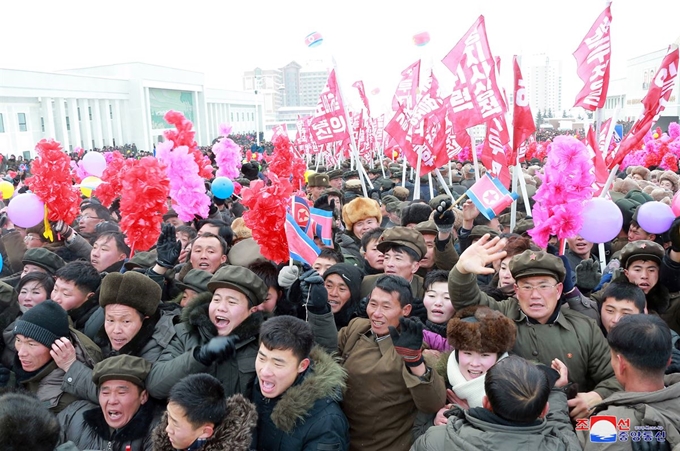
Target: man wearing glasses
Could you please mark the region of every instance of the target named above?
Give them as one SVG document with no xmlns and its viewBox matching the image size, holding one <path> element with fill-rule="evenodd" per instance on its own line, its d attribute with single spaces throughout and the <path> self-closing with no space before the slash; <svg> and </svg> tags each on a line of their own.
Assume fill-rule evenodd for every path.
<svg viewBox="0 0 680 451">
<path fill-rule="evenodd" d="M 610 362 L 609 348 L 605 339 L 595 321 L 559 303 L 566 271 L 560 258 L 546 252 L 528 250 L 512 258 L 508 266 L 515 281 L 515 296 L 499 302 L 479 290 L 475 276 L 494 272 L 487 265 L 506 256 L 503 250 L 505 242 L 499 238 L 490 239 L 488 234 L 461 253 L 460 259 L 449 274 L 449 294 L 455 310 L 474 305 L 484 305 L 501 312 L 517 323 L 517 340 L 512 352 L 528 360 L 535 361 L 551 366 L 553 359 L 559 359 L 568 366 L 570 382 L 578 384 L 578 393 L 574 399 L 569 400 L 571 418 L 586 418 L 595 404 L 621 388 L 616 381 Z"/>
<path fill-rule="evenodd" d="M 110 214 L 106 208 L 99 204 L 91 203 L 87 207 L 82 209 L 78 224 L 79 233 L 88 238 L 96 234 L 96 225 L 102 222 L 110 220 Z"/>
</svg>

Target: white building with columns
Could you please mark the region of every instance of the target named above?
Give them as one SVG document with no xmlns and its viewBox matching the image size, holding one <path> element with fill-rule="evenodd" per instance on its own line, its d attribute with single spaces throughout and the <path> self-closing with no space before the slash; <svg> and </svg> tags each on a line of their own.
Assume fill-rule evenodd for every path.
<svg viewBox="0 0 680 451">
<path fill-rule="evenodd" d="M 172 127 L 163 120 L 163 115 L 170 109 L 181 111 L 194 125 L 198 145 L 209 145 L 218 134 L 218 126 L 223 123 L 231 124 L 233 133 L 263 132 L 262 105 L 257 105 L 258 97 L 252 92 L 223 90 L 206 87 L 202 73 L 140 63 L 126 63 L 113 65 L 76 69 L 54 73 L 0 69 L 0 153 L 7 156 L 11 155 L 33 157 L 35 144 L 42 138 L 55 138 L 67 151 L 79 147 L 87 149 L 134 144 L 141 150 L 151 151 L 156 143 L 162 141 L 163 131 Z"/>
</svg>

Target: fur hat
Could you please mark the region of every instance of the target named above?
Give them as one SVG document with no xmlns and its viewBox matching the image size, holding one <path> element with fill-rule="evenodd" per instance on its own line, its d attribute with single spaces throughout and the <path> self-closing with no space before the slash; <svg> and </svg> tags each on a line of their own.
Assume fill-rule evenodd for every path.
<svg viewBox="0 0 680 451">
<path fill-rule="evenodd" d="M 624 179 L 616 179 L 610 191 L 618 192 L 624 194 L 624 195 L 631 191 L 640 189 L 639 185 L 635 179 L 628 177 Z"/>
<path fill-rule="evenodd" d="M 408 198 L 410 194 L 410 190 L 408 188 L 400 186 L 398 186 L 393 189 L 393 195 L 399 199 L 399 200 L 404 201 Z"/>
<path fill-rule="evenodd" d="M 342 212 L 342 218 L 347 230 L 351 231 L 354 224 L 367 218 L 374 217 L 380 225 L 382 218 L 379 204 L 373 199 L 363 197 L 359 197 L 344 205 Z"/>
<path fill-rule="evenodd" d="M 47 300 L 32 308 L 17 319 L 13 331 L 14 335 L 19 334 L 34 340 L 51 349 L 52 344 L 58 339 L 62 337 L 69 337 L 70 332 L 69 327 L 68 314 L 60 305 L 51 300 Z"/>
<path fill-rule="evenodd" d="M 102 281 L 99 298 L 99 303 L 101 307 L 112 304 L 118 304 L 128 306 L 133 308 L 146 316 L 152 316 L 157 310 L 161 300 L 162 294 L 162 290 L 160 286 L 148 277 L 139 273 L 133 271 L 129 271 L 124 274 L 113 272 L 106 275 Z"/>
<path fill-rule="evenodd" d="M 449 320 L 447 327 L 447 339 L 450 345 L 456 350 L 474 351 L 481 353 L 495 353 L 502 354 L 513 348 L 516 339 L 517 329 L 513 321 L 501 313 L 484 306 L 475 306 L 465 308 L 456 313 L 455 317 Z"/>
<path fill-rule="evenodd" d="M 401 224 L 405 226 L 409 224 L 417 224 L 428 220 L 433 210 L 428 204 L 417 202 L 419 203 L 413 203 L 407 208 L 402 210 L 401 217 Z"/>
<path fill-rule="evenodd" d="M 675 173 L 671 171 L 667 170 L 660 174 L 658 178 L 658 183 L 661 184 L 661 182 L 665 180 L 671 183 L 673 192 L 677 192 L 680 184 L 680 177 Z"/>
<path fill-rule="evenodd" d="M 234 240 L 240 240 L 246 239 L 252 237 L 252 230 L 246 226 L 245 221 L 242 217 L 234 219 L 231 225 L 232 230 L 234 234 Z"/>
<path fill-rule="evenodd" d="M 631 169 L 631 176 L 636 175 L 640 176 L 643 180 L 647 180 L 649 179 L 650 171 L 648 168 L 641 166 L 636 166 Z"/>
<path fill-rule="evenodd" d="M 242 164 L 241 168 L 241 172 L 245 178 L 251 181 L 258 179 L 259 167 L 257 163 L 253 162 Z"/>
</svg>

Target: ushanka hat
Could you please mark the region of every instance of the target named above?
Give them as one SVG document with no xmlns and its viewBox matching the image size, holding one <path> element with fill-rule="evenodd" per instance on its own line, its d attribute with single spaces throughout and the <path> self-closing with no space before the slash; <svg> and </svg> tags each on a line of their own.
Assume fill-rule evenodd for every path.
<svg viewBox="0 0 680 451">
<path fill-rule="evenodd" d="M 462 309 L 447 323 L 447 340 L 454 350 L 473 351 L 480 353 L 496 353 L 501 354 L 509 351 L 515 344 L 517 329 L 513 321 L 501 313 L 484 306 L 475 306 Z"/>
</svg>

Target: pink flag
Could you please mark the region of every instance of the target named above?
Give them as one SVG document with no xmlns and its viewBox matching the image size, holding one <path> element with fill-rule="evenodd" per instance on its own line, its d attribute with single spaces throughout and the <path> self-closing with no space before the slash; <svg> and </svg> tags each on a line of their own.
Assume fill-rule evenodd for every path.
<svg viewBox="0 0 680 451">
<path fill-rule="evenodd" d="M 452 94 L 450 98 L 450 106 L 457 129 L 467 128 L 487 122 L 494 118 L 504 114 L 502 95 L 496 83 L 495 63 L 488 44 L 485 28 L 484 17 L 480 16 L 477 20 L 461 39 L 445 57 L 442 61 L 452 72 L 455 80 Z"/>
<path fill-rule="evenodd" d="M 320 96 L 314 116 L 311 122 L 311 128 L 310 132 L 312 140 L 319 144 L 342 140 L 349 138 L 348 123 L 346 125 L 345 112 L 342 99 L 339 93 L 335 71 L 334 69 L 329 75 L 326 85 Z"/>
<path fill-rule="evenodd" d="M 385 127 L 385 132 L 392 137 L 395 143 L 399 146 L 402 156 L 407 149 L 412 152 L 412 146 L 410 134 L 410 128 L 409 115 L 404 110 L 403 106 L 400 104 L 393 118 L 389 121 Z"/>
<path fill-rule="evenodd" d="M 590 126 L 589 127 L 586 138 L 586 144 L 592 156 L 592 160 L 594 169 L 595 181 L 595 191 L 594 196 L 599 196 L 608 178 L 609 172 L 602 156 L 601 148 L 596 140 L 594 127 Z M 606 128 L 603 123 L 601 127 Z"/>
<path fill-rule="evenodd" d="M 531 135 L 536 131 L 535 125 L 531 111 L 525 83 L 523 79 L 517 56 L 513 56 L 514 74 L 514 103 L 513 126 L 514 131 L 513 136 L 513 144 L 510 155 L 508 157 L 508 162 L 512 165 L 516 163 L 516 156 L 521 145 Z"/>
<path fill-rule="evenodd" d="M 679 51 L 677 45 L 671 50 L 663 60 L 659 69 L 655 74 L 654 79 L 650 82 L 650 86 L 647 94 L 642 101 L 644 108 L 642 113 L 629 132 L 621 141 L 617 149 L 606 156 L 607 167 L 610 169 L 621 162 L 625 156 L 637 146 L 656 121 L 659 115 L 664 109 L 670 97 L 677 78 L 678 72 Z"/>
<path fill-rule="evenodd" d="M 585 85 L 576 97 L 575 107 L 580 106 L 587 110 L 593 111 L 604 106 L 606 99 L 610 76 L 610 58 L 611 54 L 610 27 L 612 18 L 609 4 L 595 22 L 579 46 L 573 54 L 577 63 L 577 73 Z"/>
<path fill-rule="evenodd" d="M 365 108 L 366 108 L 368 116 L 370 117 L 371 116 L 369 104 L 365 91 L 363 81 L 359 81 L 355 82 L 352 86 L 356 88 L 358 91 Z"/>
<path fill-rule="evenodd" d="M 273 135 L 271 141 L 273 142 L 275 141 L 277 137 L 281 136 L 287 138 L 288 138 L 288 133 L 287 126 L 284 122 L 284 124 L 277 125 L 273 127 Z"/>
<path fill-rule="evenodd" d="M 398 85 L 393 98 L 392 105 L 393 111 L 397 111 L 401 103 L 406 111 L 410 111 L 416 105 L 418 86 L 419 86 L 420 60 L 419 60 L 401 72 L 402 77 Z"/>
</svg>

